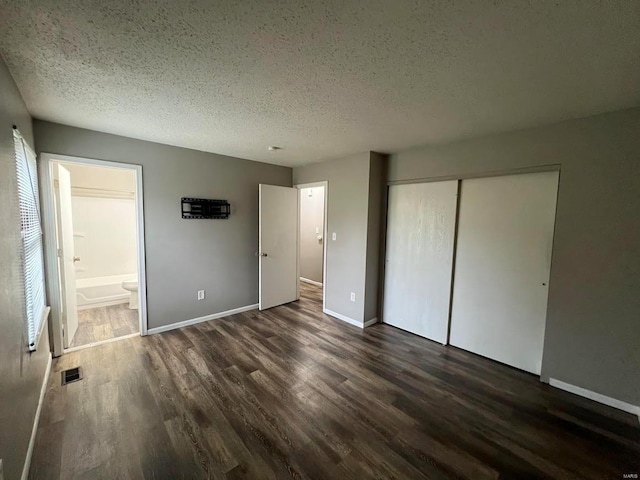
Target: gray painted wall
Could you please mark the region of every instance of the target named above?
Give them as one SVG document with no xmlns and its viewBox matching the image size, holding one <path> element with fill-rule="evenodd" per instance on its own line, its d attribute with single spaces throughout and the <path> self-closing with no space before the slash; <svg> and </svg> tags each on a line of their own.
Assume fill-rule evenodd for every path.
<svg viewBox="0 0 640 480">
<path fill-rule="evenodd" d="M 366 321 L 376 317 L 377 291 L 379 233 L 381 196 L 376 191 L 382 183 L 381 172 L 383 157 L 367 152 L 342 159 L 337 159 L 295 168 L 293 172 L 294 184 L 299 184 L 328 181 L 327 195 L 328 199 L 327 223 L 328 227 L 325 293 L 326 308 L 337 313 L 359 322 Z M 356 292 L 356 302 L 350 302 L 350 292 Z M 332 240 L 333 231 L 337 234 L 337 241 Z M 375 239 L 370 235 L 372 231 L 376 232 Z"/>
<path fill-rule="evenodd" d="M 324 242 L 327 239 L 318 240 L 318 236 L 324 236 L 324 187 L 319 186 L 300 189 L 300 260 L 300 276 L 307 279 L 322 283 L 323 279 L 323 256 Z M 319 233 L 315 233 L 317 229 Z"/>
<path fill-rule="evenodd" d="M 291 186 L 292 170 L 288 168 L 128 138 L 36 120 L 34 124 L 37 151 L 143 165 L 148 314 L 148 326 L 154 328 L 258 303 L 258 259 L 255 255 L 258 249 L 258 183 Z M 182 220 L 180 212 L 180 198 L 184 196 L 225 199 L 231 203 L 232 213 L 228 220 Z M 196 291 L 206 289 L 206 300 L 196 301 Z"/>
<path fill-rule="evenodd" d="M 33 147 L 32 120 L 13 80 L 4 63 L 0 58 L 0 201 L 2 205 L 0 209 L 0 457 L 3 461 L 5 479 L 20 478 L 27 450 L 49 354 L 49 344 L 46 326 L 36 353 L 28 353 L 25 311 L 23 298 L 22 267 L 20 258 L 21 242 L 19 207 L 17 196 L 16 171 L 12 125 L 16 124 L 27 142 Z"/>
<path fill-rule="evenodd" d="M 294 168 L 293 173 L 294 185 L 328 180 L 327 196 L 328 194 L 327 217 L 328 234 L 327 245 L 327 267 L 325 289 L 325 298 L 326 308 L 357 321 L 362 322 L 364 317 L 365 274 L 368 210 L 369 168 L 369 152 L 345 158 Z M 356 292 L 356 302 L 350 302 L 350 292 Z M 333 231 L 337 236 L 337 241 L 332 240 Z"/>
<path fill-rule="evenodd" d="M 542 375 L 543 381 L 553 378 L 640 406 L 640 108 L 623 111 L 560 123 L 544 127 L 491 136 L 452 144 L 407 150 L 390 156 L 388 179 L 394 181 L 434 178 L 458 178 L 554 164 L 561 164 L 561 172 L 549 296 Z"/>
<path fill-rule="evenodd" d="M 383 227 L 386 223 L 386 156 L 375 152 L 370 152 L 370 159 L 368 225 L 366 261 L 365 313 L 365 321 L 377 318 L 379 310 L 380 277 L 381 257 L 381 239 L 384 232 Z"/>
</svg>

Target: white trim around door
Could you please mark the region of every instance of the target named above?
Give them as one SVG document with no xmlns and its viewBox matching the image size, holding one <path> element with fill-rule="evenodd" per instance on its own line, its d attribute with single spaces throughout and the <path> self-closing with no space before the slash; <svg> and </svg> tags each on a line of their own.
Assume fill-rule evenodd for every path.
<svg viewBox="0 0 640 480">
<path fill-rule="evenodd" d="M 326 296 L 328 280 L 327 277 L 327 266 L 328 222 L 328 198 L 329 194 L 328 181 L 321 181 L 312 183 L 298 184 L 293 186 L 299 190 L 305 188 L 324 187 L 324 209 L 323 242 L 323 281 L 320 285 L 323 289 L 323 312 L 328 314 L 326 307 Z M 301 277 L 300 280 L 305 281 L 308 283 L 312 283 L 312 282 Z M 298 257 L 300 254 L 300 250 L 298 247 Z"/>
<path fill-rule="evenodd" d="M 145 253 L 142 166 L 140 165 L 48 153 L 42 152 L 40 156 L 40 183 L 42 187 L 42 204 L 44 231 L 46 280 L 48 299 L 52 309 L 50 318 L 51 324 L 53 356 L 60 356 L 65 352 L 63 341 L 59 270 L 56 240 L 55 205 L 52 166 L 54 162 L 60 162 L 68 164 L 87 165 L 134 170 L 136 177 L 136 194 L 135 198 L 136 206 L 138 277 L 139 307 L 139 327 L 141 336 L 147 335 L 147 298 Z"/>
</svg>

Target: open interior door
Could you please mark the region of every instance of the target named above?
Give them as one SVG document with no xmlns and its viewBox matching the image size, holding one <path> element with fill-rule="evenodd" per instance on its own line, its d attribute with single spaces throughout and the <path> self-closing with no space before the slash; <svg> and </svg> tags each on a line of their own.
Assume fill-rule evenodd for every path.
<svg viewBox="0 0 640 480">
<path fill-rule="evenodd" d="M 74 236 L 72 215 L 70 172 L 60 164 L 54 166 L 54 181 L 56 201 L 56 211 L 59 267 L 60 275 L 61 295 L 62 315 L 64 330 L 64 348 L 68 348 L 71 344 L 78 327 L 75 268 L 74 243 Z"/>
<path fill-rule="evenodd" d="M 298 249 L 298 190 L 293 188 L 260 184 L 259 189 L 259 309 L 263 310 L 297 300 L 299 296 Z"/>
</svg>

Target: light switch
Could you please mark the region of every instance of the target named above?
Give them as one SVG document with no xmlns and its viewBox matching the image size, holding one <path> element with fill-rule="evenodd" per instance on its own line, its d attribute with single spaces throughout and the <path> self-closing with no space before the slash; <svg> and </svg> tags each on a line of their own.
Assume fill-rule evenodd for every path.
<svg viewBox="0 0 640 480">
<path fill-rule="evenodd" d="M 315 233 L 317 234 L 321 233 L 319 231 L 319 227 L 316 227 L 315 229 Z"/>
<path fill-rule="evenodd" d="M 332 240 L 335 241 L 336 241 L 337 236 L 335 231 L 334 233 L 333 231 L 332 236 Z"/>
</svg>

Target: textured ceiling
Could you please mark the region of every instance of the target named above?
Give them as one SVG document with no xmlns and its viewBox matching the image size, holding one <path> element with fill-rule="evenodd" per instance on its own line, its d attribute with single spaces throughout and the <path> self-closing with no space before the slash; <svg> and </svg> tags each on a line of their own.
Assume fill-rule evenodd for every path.
<svg viewBox="0 0 640 480">
<path fill-rule="evenodd" d="M 351 0 L 267 1 L 263 0 L 173 1 L 0 0 L 0 48 L 33 116 L 50 121 L 169 144 L 285 165 L 296 165 L 368 150 L 391 152 L 413 146 L 514 129 L 640 105 L 640 1 L 463 1 Z M 267 145 L 281 145 L 282 151 L 267 152 Z"/>
</svg>

